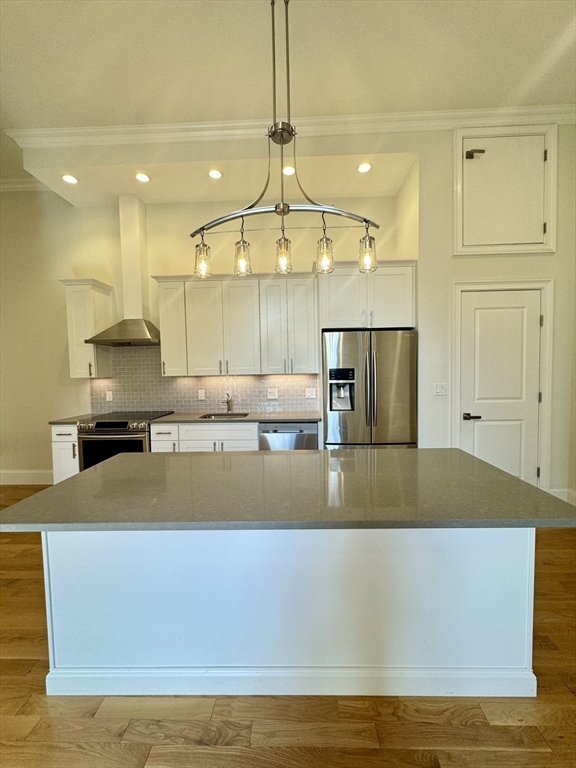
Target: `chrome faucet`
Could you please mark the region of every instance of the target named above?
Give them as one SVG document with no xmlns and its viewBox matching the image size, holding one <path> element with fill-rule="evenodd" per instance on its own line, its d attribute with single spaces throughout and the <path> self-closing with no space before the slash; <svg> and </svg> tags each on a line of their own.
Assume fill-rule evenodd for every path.
<svg viewBox="0 0 576 768">
<path fill-rule="evenodd" d="M 230 394 L 229 393 L 225 393 L 225 399 L 221 402 L 226 405 L 227 413 L 231 413 L 233 410 L 233 401 Z"/>
</svg>

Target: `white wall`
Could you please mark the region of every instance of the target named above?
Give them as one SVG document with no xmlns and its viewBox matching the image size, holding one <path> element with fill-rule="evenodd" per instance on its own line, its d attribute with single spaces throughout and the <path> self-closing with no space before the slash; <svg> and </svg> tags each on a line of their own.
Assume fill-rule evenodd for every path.
<svg viewBox="0 0 576 768">
<path fill-rule="evenodd" d="M 111 284 L 118 258 L 118 215 L 116 209 L 76 209 L 53 193 L 14 192 L 1 194 L 0 244 L 1 248 L 1 358 L 0 375 L 1 481 L 13 483 L 51 483 L 51 457 L 49 420 L 88 412 L 90 408 L 89 381 L 70 378 L 68 361 L 65 290 L 58 277 L 94 277 Z"/>
<path fill-rule="evenodd" d="M 418 162 L 412 173 L 419 175 L 419 262 L 418 311 L 420 338 L 420 438 L 422 447 L 450 446 L 450 397 L 433 397 L 433 383 L 450 381 L 452 281 L 457 280 L 551 278 L 555 280 L 555 336 L 553 356 L 551 489 L 574 489 L 574 424 L 573 397 L 575 245 L 574 238 L 574 126 L 559 126 L 559 170 L 558 251 L 554 254 L 454 257 L 452 252 L 453 132 L 448 130 L 299 139 L 302 155 L 402 152 L 417 152 Z M 51 193 L 3 193 L 4 217 L 2 239 L 3 278 L 2 469 L 41 470 L 50 468 L 49 436 L 45 424 L 49 419 L 84 411 L 88 403 L 88 382 L 67 379 L 64 292 L 56 277 L 96 277 L 120 287 L 118 213 L 114 208 L 74 209 Z M 230 209 L 227 203 L 194 205 L 151 205 L 147 211 L 150 273 L 191 273 L 193 269 L 193 244 L 187 234 L 199 224 Z M 328 201 L 366 214 L 383 224 L 377 235 L 380 258 L 394 258 L 414 249 L 413 232 L 395 232 L 395 212 L 398 200 L 365 198 L 353 200 Z M 319 231 L 295 230 L 289 234 L 294 244 L 294 269 L 310 270 Z M 250 233 L 254 254 L 254 270 L 270 271 L 277 231 Z M 355 259 L 360 229 L 340 229 L 329 219 L 337 260 Z M 229 234 L 211 236 L 216 273 L 230 271 L 232 247 L 237 234 L 231 226 Z M 153 320 L 158 316 L 152 292 Z"/>
</svg>

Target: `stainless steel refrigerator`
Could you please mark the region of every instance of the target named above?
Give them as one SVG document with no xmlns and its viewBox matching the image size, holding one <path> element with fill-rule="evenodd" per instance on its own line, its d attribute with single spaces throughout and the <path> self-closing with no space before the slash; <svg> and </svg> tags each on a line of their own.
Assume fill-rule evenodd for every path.
<svg viewBox="0 0 576 768">
<path fill-rule="evenodd" d="M 371 446 L 378 447 L 416 447 L 417 439 L 417 332 L 413 330 L 353 330 L 349 331 L 323 331 L 324 437 L 326 448 Z"/>
</svg>

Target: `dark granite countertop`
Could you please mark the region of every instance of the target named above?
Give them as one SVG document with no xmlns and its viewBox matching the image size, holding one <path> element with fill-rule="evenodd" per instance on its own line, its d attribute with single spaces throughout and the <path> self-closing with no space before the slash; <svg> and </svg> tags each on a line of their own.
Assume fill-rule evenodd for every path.
<svg viewBox="0 0 576 768">
<path fill-rule="evenodd" d="M 416 528 L 459 527 L 576 527 L 575 507 L 458 449 L 351 449 L 329 451 L 120 454 L 0 512 L 0 530 L 13 531 L 248 529 Z"/>
</svg>

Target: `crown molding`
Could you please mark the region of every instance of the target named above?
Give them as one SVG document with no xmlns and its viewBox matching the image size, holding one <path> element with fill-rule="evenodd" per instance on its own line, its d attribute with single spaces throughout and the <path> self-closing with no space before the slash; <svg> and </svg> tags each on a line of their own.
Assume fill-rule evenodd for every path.
<svg viewBox="0 0 576 768">
<path fill-rule="evenodd" d="M 51 190 L 41 182 L 34 178 L 7 178 L 5 179 L 0 179 L 0 192 L 46 192 Z"/>
<path fill-rule="evenodd" d="M 358 135 L 396 132 L 450 130 L 457 128 L 550 123 L 563 124 L 574 124 L 576 120 L 576 105 L 551 105 L 531 107 L 511 107 L 447 111 L 399 113 L 302 118 L 296 122 L 300 136 Z M 184 142 L 263 138 L 267 135 L 269 121 L 261 120 L 204 122 L 195 123 L 44 129 L 9 129 L 4 132 L 22 148 L 42 148 L 139 144 L 178 143 Z"/>
</svg>

